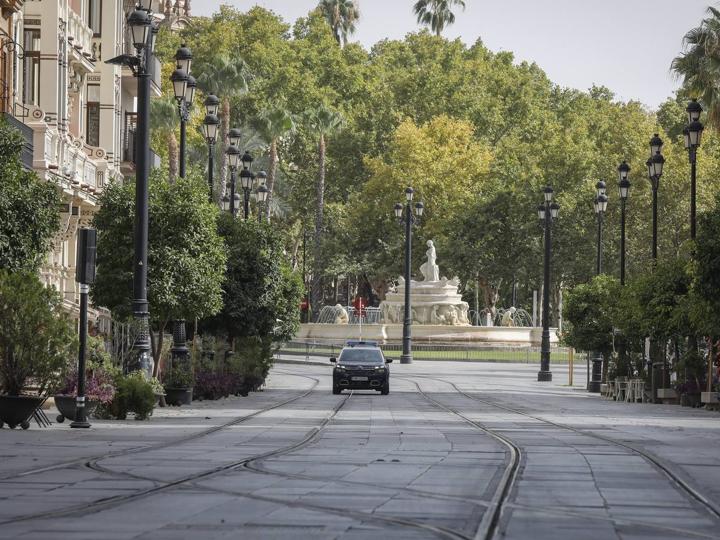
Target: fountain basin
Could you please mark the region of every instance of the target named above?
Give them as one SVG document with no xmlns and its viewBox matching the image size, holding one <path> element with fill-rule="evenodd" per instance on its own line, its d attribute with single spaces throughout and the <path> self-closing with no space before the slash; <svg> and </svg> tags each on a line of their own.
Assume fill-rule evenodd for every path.
<svg viewBox="0 0 720 540">
<path fill-rule="evenodd" d="M 411 332 L 413 341 L 429 343 L 489 343 L 501 345 L 516 345 L 541 346 L 542 328 L 532 327 L 468 326 L 436 325 L 412 325 Z M 295 339 L 300 340 L 311 339 L 344 341 L 348 339 L 358 339 L 361 333 L 362 339 L 376 340 L 384 344 L 389 343 L 398 343 L 402 341 L 402 324 L 374 324 L 362 325 L 334 324 L 321 324 L 309 323 L 301 325 Z M 550 328 L 550 343 L 557 346 L 558 340 L 556 329 Z"/>
</svg>

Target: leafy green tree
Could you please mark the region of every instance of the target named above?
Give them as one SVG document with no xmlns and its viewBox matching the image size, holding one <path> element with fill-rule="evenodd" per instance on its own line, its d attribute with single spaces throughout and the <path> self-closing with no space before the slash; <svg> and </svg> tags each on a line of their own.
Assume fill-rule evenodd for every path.
<svg viewBox="0 0 720 540">
<path fill-rule="evenodd" d="M 191 174 L 171 185 L 164 180 L 165 171 L 156 168 L 151 175 L 149 193 L 148 295 L 153 330 L 154 358 L 159 359 L 162 349 L 164 332 L 170 320 L 202 318 L 218 312 L 222 305 L 221 286 L 224 278 L 226 257 L 223 241 L 218 235 L 215 223 L 218 212 L 216 206 L 208 202 L 205 181 L 200 175 Z M 133 255 L 134 183 L 109 185 L 101 198 L 101 208 L 94 218 L 94 224 L 98 231 L 97 274 L 91 293 L 94 303 L 109 308 L 116 319 L 125 320 L 131 317 Z"/>
<path fill-rule="evenodd" d="M 281 138 L 292 132 L 295 128 L 295 122 L 292 115 L 285 109 L 276 107 L 262 111 L 255 121 L 254 126 L 264 141 L 268 144 L 269 164 L 267 175 L 267 180 L 268 196 L 265 211 L 268 220 L 271 212 L 271 206 L 278 168 L 279 157 L 278 152 L 278 143 Z"/>
<path fill-rule="evenodd" d="M 455 15 L 452 11 L 453 7 L 458 6 L 465 10 L 465 4 L 464 0 L 417 0 L 414 5 L 413 10 L 417 18 L 418 23 L 428 26 L 439 37 L 445 27 L 455 22 Z"/>
<path fill-rule="evenodd" d="M 348 36 L 355 32 L 355 24 L 360 16 L 359 10 L 356 1 L 350 0 L 320 0 L 318 7 L 332 29 L 333 34 L 339 45 L 343 46 L 347 44 Z"/>
<path fill-rule="evenodd" d="M 243 357 L 252 352 L 261 378 L 265 377 L 272 360 L 272 343 L 290 340 L 297 331 L 299 323 L 299 304 L 304 289 L 299 275 L 293 273 L 283 254 L 284 248 L 282 238 L 275 228 L 266 223 L 233 219 L 226 213 L 219 217 L 218 228 L 220 236 L 224 238 L 228 255 L 227 273 L 223 286 L 223 306 L 218 314 L 202 322 L 202 328 L 227 335 L 234 351 Z"/>
<path fill-rule="evenodd" d="M 36 270 L 50 247 L 53 236 L 59 230 L 59 206 L 61 199 L 57 189 L 50 183 L 41 181 L 34 172 L 26 170 L 20 162 L 20 154 L 23 148 L 24 142 L 21 134 L 4 122 L 0 122 L 0 268 L 12 271 L 27 270 Z"/>
<path fill-rule="evenodd" d="M 585 284 L 577 285 L 567 294 L 564 307 L 564 319 L 568 323 L 564 330 L 563 340 L 569 345 L 579 350 L 586 351 L 598 351 L 607 359 L 613 350 L 613 332 L 617 301 L 621 290 L 618 279 L 605 275 L 595 277 Z"/>
<path fill-rule="evenodd" d="M 720 9 L 710 6 L 707 11 L 709 16 L 701 21 L 699 26 L 688 31 L 684 37 L 685 52 L 672 61 L 671 68 L 678 76 L 682 77 L 685 89 L 698 95 L 708 108 L 710 121 L 717 127 L 720 120 Z"/>
</svg>

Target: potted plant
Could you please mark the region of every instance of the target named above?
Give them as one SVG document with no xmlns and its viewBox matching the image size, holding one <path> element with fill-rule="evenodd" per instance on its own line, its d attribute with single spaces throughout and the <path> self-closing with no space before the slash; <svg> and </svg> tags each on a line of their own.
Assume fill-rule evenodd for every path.
<svg viewBox="0 0 720 540">
<path fill-rule="evenodd" d="M 163 379 L 163 383 L 165 391 L 165 400 L 168 405 L 172 405 L 179 406 L 184 404 L 189 405 L 192 401 L 194 378 L 191 368 L 189 366 L 173 365 L 171 369 L 166 373 Z"/>
<path fill-rule="evenodd" d="M 27 429 L 31 417 L 44 401 L 51 390 L 58 386 L 68 362 L 76 353 L 76 341 L 72 326 L 62 310 L 60 296 L 53 290 L 45 287 L 34 273 L 0 271 L 0 426 L 4 423 L 13 428 L 19 425 Z"/>
<path fill-rule="evenodd" d="M 115 387 L 112 374 L 100 366 L 96 366 L 87 371 L 85 384 L 86 410 L 86 415 L 91 415 L 99 404 L 106 404 L 112 401 L 115 394 Z M 78 375 L 77 368 L 72 368 L 67 375 L 63 386 L 54 397 L 55 404 L 60 414 L 55 419 L 62 424 L 65 418 L 75 419 Z"/>
</svg>

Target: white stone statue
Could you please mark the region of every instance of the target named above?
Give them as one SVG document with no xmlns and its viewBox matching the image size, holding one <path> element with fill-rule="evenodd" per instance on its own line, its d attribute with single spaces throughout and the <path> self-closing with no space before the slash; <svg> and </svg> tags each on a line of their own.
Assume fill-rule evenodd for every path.
<svg viewBox="0 0 720 540">
<path fill-rule="evenodd" d="M 340 304 L 336 304 L 334 311 L 335 311 L 335 319 L 334 324 L 342 324 L 346 325 L 349 324 L 349 318 L 348 313 L 344 307 Z"/>
<path fill-rule="evenodd" d="M 503 313 L 501 320 L 501 326 L 508 327 L 515 327 L 514 315 L 516 311 L 516 307 L 511 307 Z"/>
<path fill-rule="evenodd" d="M 420 270 L 424 277 L 424 281 L 429 282 L 436 282 L 440 280 L 440 276 L 439 267 L 436 263 L 436 252 L 432 239 L 427 241 L 428 250 L 426 251 L 427 261 L 421 265 Z"/>
</svg>

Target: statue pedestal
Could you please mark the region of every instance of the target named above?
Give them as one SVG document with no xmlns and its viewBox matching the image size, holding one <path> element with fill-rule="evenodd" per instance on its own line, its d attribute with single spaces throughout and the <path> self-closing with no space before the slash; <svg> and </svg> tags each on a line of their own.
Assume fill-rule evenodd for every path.
<svg viewBox="0 0 720 540">
<path fill-rule="evenodd" d="M 444 279 L 437 281 L 411 282 L 410 297 L 412 324 L 427 325 L 470 326 L 468 315 L 468 305 L 457 291 L 458 285 L 456 281 Z M 403 324 L 405 283 L 401 282 L 396 291 L 388 293 L 385 300 L 379 305 L 385 323 L 394 324 Z"/>
</svg>

